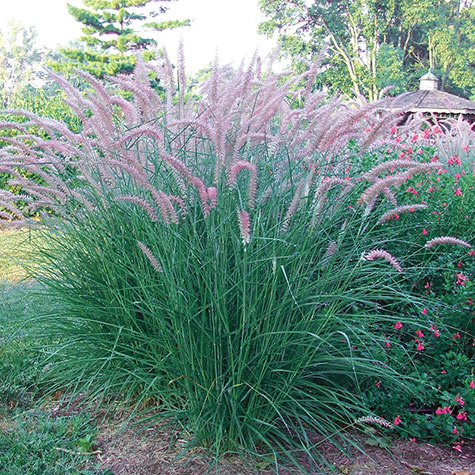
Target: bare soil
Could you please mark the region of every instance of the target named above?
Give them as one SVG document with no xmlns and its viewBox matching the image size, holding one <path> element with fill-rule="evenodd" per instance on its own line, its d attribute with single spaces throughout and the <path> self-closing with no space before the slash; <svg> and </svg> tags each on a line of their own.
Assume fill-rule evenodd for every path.
<svg viewBox="0 0 475 475">
<path fill-rule="evenodd" d="M 365 445 L 364 436 L 360 436 L 359 442 L 365 453 L 352 449 L 348 455 L 343 454 L 331 444 L 325 443 L 320 446 L 320 451 L 330 463 L 331 467 L 311 467 L 303 456 L 299 459 L 306 471 L 278 469 L 268 466 L 256 465 L 237 456 L 224 456 L 217 465 L 212 465 L 212 459 L 202 450 L 196 449 L 184 457 L 178 457 L 186 442 L 168 426 L 164 428 L 157 426 L 146 429 L 135 426 L 124 427 L 119 421 L 113 423 L 109 422 L 103 424 L 96 439 L 97 451 L 94 462 L 99 464 L 101 469 L 107 469 L 115 475 L 193 475 L 211 473 L 226 475 L 269 475 L 273 474 L 292 475 L 307 473 L 314 475 L 339 474 L 350 475 L 475 475 L 475 441 L 466 441 L 462 446 L 462 454 L 449 447 L 400 439 L 393 440 L 389 449 L 384 449 Z"/>
</svg>

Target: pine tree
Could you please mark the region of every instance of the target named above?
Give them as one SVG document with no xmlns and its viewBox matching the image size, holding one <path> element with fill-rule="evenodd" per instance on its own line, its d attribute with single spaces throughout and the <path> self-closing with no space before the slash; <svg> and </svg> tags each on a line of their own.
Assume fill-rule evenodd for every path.
<svg viewBox="0 0 475 475">
<path fill-rule="evenodd" d="M 172 20 L 159 22 L 155 21 L 156 17 L 166 12 L 169 8 L 161 5 L 174 0 L 82 0 L 85 8 L 81 8 L 68 4 L 68 11 L 77 21 L 83 24 L 82 30 L 83 34 L 76 45 L 60 49 L 61 60 L 49 63 L 53 69 L 67 73 L 76 68 L 83 69 L 98 77 L 132 72 L 136 60 L 136 54 L 141 51 L 146 59 L 152 59 L 155 53 L 151 50 L 157 46 L 157 42 L 153 37 L 153 33 L 189 25 L 189 20 Z M 148 31 L 148 36 L 142 36 L 138 33 L 138 29 Z M 160 3 L 152 9 L 152 3 Z"/>
</svg>

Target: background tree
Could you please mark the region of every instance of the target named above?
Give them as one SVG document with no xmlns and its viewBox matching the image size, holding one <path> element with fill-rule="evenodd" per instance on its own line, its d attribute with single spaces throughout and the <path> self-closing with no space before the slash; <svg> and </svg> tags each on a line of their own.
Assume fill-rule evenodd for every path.
<svg viewBox="0 0 475 475">
<path fill-rule="evenodd" d="M 260 31 L 270 36 L 277 32 L 284 54 L 291 56 L 294 68 L 299 69 L 301 58 L 311 59 L 323 46 L 328 45 L 328 53 L 324 61 L 324 70 L 318 77 L 319 85 L 328 87 L 331 92 L 343 92 L 349 96 L 362 94 L 370 100 L 376 99 L 383 87 L 394 85 L 393 94 L 416 88 L 419 77 L 430 67 L 442 77 L 442 86 L 446 89 L 466 96 L 475 95 L 475 52 L 473 46 L 475 38 L 474 9 L 472 0 L 271 0 L 260 0 L 260 7 L 268 19 L 260 25 Z"/>
<path fill-rule="evenodd" d="M 135 64 L 137 51 L 144 52 L 145 59 L 152 59 L 155 53 L 151 50 L 157 46 L 153 33 L 189 25 L 189 20 L 171 20 L 159 22 L 154 20 L 158 16 L 165 13 L 168 9 L 164 4 L 174 0 L 82 0 L 85 8 L 81 8 L 68 4 L 68 11 L 77 21 L 83 24 L 83 36 L 79 38 L 79 45 L 60 49 L 61 59 L 48 63 L 52 68 L 66 73 L 75 68 L 86 70 L 98 77 L 131 72 Z M 144 35 L 137 33 L 143 31 Z M 145 36 L 146 31 L 149 35 Z"/>
<path fill-rule="evenodd" d="M 40 64 L 43 58 L 44 52 L 36 47 L 36 40 L 37 34 L 33 27 L 25 28 L 20 22 L 10 21 L 4 30 L 0 30 L 0 108 L 7 108 L 18 95 L 20 95 L 30 82 L 40 75 Z"/>
</svg>

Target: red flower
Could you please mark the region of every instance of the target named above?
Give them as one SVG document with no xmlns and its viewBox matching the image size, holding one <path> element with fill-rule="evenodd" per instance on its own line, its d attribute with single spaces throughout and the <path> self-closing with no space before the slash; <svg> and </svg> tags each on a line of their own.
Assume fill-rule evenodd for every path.
<svg viewBox="0 0 475 475">
<path fill-rule="evenodd" d="M 437 338 L 441 337 L 440 336 L 440 332 L 436 329 L 433 330 L 433 335 Z"/>
<path fill-rule="evenodd" d="M 463 420 L 467 421 L 468 419 L 466 413 L 467 412 L 459 412 L 456 417 L 459 420 Z"/>
<path fill-rule="evenodd" d="M 461 397 L 457 396 L 455 397 L 455 401 L 459 403 L 459 404 L 463 406 L 465 403 Z"/>
</svg>

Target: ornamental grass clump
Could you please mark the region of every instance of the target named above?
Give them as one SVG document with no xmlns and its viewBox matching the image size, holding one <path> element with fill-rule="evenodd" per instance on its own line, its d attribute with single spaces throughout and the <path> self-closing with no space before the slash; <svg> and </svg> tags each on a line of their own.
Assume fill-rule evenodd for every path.
<svg viewBox="0 0 475 475">
<path fill-rule="evenodd" d="M 319 444 L 328 439 L 344 449 L 345 427 L 355 426 L 355 417 L 374 416 L 360 403 L 361 382 L 374 375 L 401 384 L 394 369 L 378 362 L 384 359 L 385 339 L 371 331 L 382 321 L 398 321 L 397 305 L 410 303 L 410 297 L 399 290 L 404 262 L 376 252 L 395 236 L 378 234 L 378 221 L 355 203 L 372 206 L 386 195 L 393 196 L 389 188 L 433 166 L 402 164 L 410 169 L 391 184 L 377 178 L 378 170 L 360 179 L 347 175 L 350 153 L 345 149 L 348 138 L 364 138 L 368 124 L 383 132 L 395 121 L 381 116 L 382 104 L 350 105 L 312 90 L 314 70 L 284 82 L 254 58 L 248 67 L 233 72 L 216 66 L 197 99 L 185 99 L 186 77 L 180 60 L 177 89 L 166 56 L 164 69 L 138 61 L 133 75 L 113 77 L 105 84 L 81 72 L 90 87 L 81 91 L 56 75 L 83 127 L 79 133 L 70 132 L 61 123 L 15 110 L 49 135 L 42 139 L 19 130 L 15 138 L 6 137 L 7 146 L 0 150 L 0 167 L 21 187 L 27 211 L 42 215 L 41 228 L 45 235 L 34 272 L 47 294 L 61 302 L 61 312 L 47 315 L 47 333 L 59 339 L 59 350 L 50 355 L 46 377 L 49 391 L 63 390 L 100 400 L 132 400 L 138 416 L 163 419 L 180 426 L 190 445 L 203 444 L 217 455 L 236 451 L 298 464 L 297 453 L 305 452 L 312 462 L 319 460 Z M 5 211 L 15 223 L 26 212 L 15 208 L 16 196 L 4 192 Z M 158 76 L 166 90 L 164 99 L 150 86 L 149 75 Z M 41 179 L 42 185 L 24 178 L 20 168 Z M 308 85 L 298 89 L 304 78 Z"/>
</svg>

